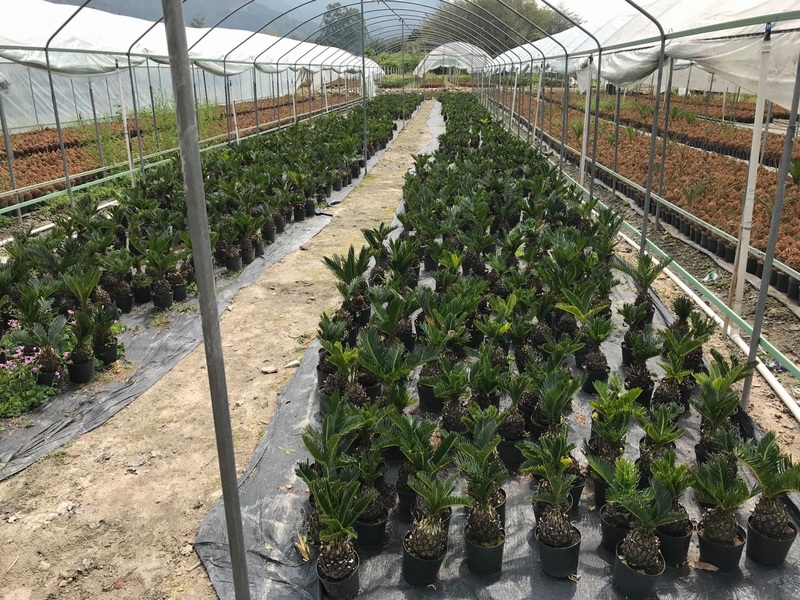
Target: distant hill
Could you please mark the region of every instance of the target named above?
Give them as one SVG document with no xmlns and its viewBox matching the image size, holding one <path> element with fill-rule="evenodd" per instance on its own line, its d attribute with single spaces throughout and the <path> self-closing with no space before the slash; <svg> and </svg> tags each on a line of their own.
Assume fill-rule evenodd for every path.
<svg viewBox="0 0 800 600">
<path fill-rule="evenodd" d="M 298 3 L 291 0 L 259 0 L 244 7 L 222 23 L 221 27 L 255 31 Z M 317 19 L 292 31 L 304 21 L 324 10 L 325 2 L 315 2 L 307 7 L 297 10 L 297 16 L 283 17 L 270 24 L 263 32 L 302 39 L 315 33 L 319 26 L 319 20 Z M 244 4 L 246 0 L 187 0 L 184 4 L 184 12 L 187 25 L 195 18 L 202 18 L 206 27 L 214 26 L 227 15 Z M 161 0 L 93 0 L 89 7 L 107 12 L 154 21 L 162 17 Z M 54 3 L 81 6 L 83 0 L 49 0 Z M 264 2 L 269 1 L 269 6 Z"/>
</svg>

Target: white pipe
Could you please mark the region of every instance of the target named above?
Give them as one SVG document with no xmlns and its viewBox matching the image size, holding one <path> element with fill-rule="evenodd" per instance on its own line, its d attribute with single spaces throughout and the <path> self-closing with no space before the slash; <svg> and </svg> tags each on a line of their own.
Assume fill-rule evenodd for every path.
<svg viewBox="0 0 800 600">
<path fill-rule="evenodd" d="M 240 143 L 240 136 L 238 122 L 237 114 L 235 104 L 235 100 L 231 99 L 233 115 L 234 125 L 237 145 L 241 144 Z"/>
<path fill-rule="evenodd" d="M 800 407 L 794 399 L 761 360 L 757 358 L 756 368 L 794 417 L 800 422 Z M 709 316 L 721 327 L 724 327 L 724 321 L 711 307 L 676 275 L 666 267 L 663 272 L 689 297 Z M 738 332 L 729 327 L 723 331 L 745 354 L 749 354 L 749 344 L 742 339 Z M 620 237 L 634 248 L 638 250 L 638 244 L 625 234 L 619 233 Z"/>
</svg>

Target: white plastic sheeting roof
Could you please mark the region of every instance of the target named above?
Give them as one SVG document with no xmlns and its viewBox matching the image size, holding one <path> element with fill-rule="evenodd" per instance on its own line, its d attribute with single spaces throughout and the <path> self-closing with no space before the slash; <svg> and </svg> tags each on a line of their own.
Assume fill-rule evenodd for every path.
<svg viewBox="0 0 800 600">
<path fill-rule="evenodd" d="M 463 42 L 452 42 L 440 46 L 429 52 L 414 70 L 414 76 L 421 77 L 427 72 L 442 67 L 454 67 L 471 73 L 490 66 L 492 62 L 491 56 L 482 49 L 474 45 Z"/>
<path fill-rule="evenodd" d="M 49 3 L 42 0 L 0 0 L 0 57 L 33 67 L 46 68 L 48 55 L 52 71 L 72 75 L 87 75 L 113 72 L 118 66 L 127 67 L 129 50 L 131 65 L 141 64 L 146 57 L 162 62 L 168 62 L 167 44 L 163 24 L 136 18 L 121 16 L 89 8 L 79 11 L 47 45 L 49 38 L 77 11 L 76 7 Z M 210 29 L 187 28 L 187 38 L 190 49 L 190 58 L 199 67 L 218 75 L 239 73 L 255 67 L 265 72 L 277 72 L 289 69 L 316 72 L 322 70 L 361 72 L 361 58 L 341 49 L 246 31 L 220 28 Z M 383 75 L 375 61 L 366 60 L 366 69 L 375 75 Z M 45 46 L 51 51 L 45 55 Z"/>
<path fill-rule="evenodd" d="M 586 59 L 569 59 L 569 66 L 565 64 L 564 47 L 568 54 L 597 49 L 597 44 L 580 28 L 572 27 L 554 35 L 512 49 L 495 58 L 493 64 L 495 71 L 512 70 L 520 70 L 526 73 L 531 67 L 531 61 L 533 56 L 533 69 L 538 70 L 541 66 L 542 56 L 546 57 L 546 69 L 564 74 L 565 65 L 569 73 L 573 73 Z M 592 33 L 598 40 L 602 46 L 622 25 L 630 20 L 637 11 L 625 3 L 609 16 L 581 24 L 582 28 Z"/>
<path fill-rule="evenodd" d="M 691 60 L 702 68 L 750 91 L 756 91 L 760 69 L 760 57 L 766 17 L 763 23 L 667 40 L 665 53 L 668 58 Z M 660 44 L 651 40 L 659 34 L 656 27 L 647 17 L 619 1 L 619 12 L 609 19 L 592 21 L 581 26 L 596 35 L 603 48 L 626 45 L 632 48 L 602 53 L 601 78 L 623 86 L 634 85 L 657 70 Z M 800 0 L 726 0 L 722 2 L 691 0 L 650 0 L 640 5 L 657 19 L 668 35 L 768 15 L 778 15 L 800 10 Z M 783 106 L 790 104 L 800 45 L 800 20 L 777 22 L 773 27 L 767 98 Z M 542 54 L 547 58 L 547 68 L 564 73 L 564 50 L 549 37 L 511 50 L 495 58 L 492 65 L 494 71 L 530 68 L 533 54 L 533 69 L 539 68 Z M 592 51 L 597 45 L 576 26 L 553 36 L 567 48 L 568 53 Z M 583 60 L 569 60 L 566 71 L 570 73 L 581 68 Z"/>
</svg>

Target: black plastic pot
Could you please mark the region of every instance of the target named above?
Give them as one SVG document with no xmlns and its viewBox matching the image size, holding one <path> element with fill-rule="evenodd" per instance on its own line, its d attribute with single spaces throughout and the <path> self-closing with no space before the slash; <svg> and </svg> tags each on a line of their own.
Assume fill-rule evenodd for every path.
<svg viewBox="0 0 800 600">
<path fill-rule="evenodd" d="M 606 381 L 608 377 L 608 370 L 587 370 L 587 377 L 583 385 L 582 389 L 585 393 L 594 394 L 595 392 L 594 383 L 597 381 Z"/>
<path fill-rule="evenodd" d="M 381 397 L 382 389 L 382 383 L 376 383 L 368 386 L 364 386 L 364 389 L 368 397 L 372 400 L 376 400 Z"/>
<path fill-rule="evenodd" d="M 674 567 L 679 567 L 686 564 L 688 551 L 695 528 L 694 523 L 692 523 L 692 528 L 690 532 L 683 536 L 675 536 L 669 535 L 656 529 L 656 535 L 660 542 L 660 550 L 667 565 Z"/>
<path fill-rule="evenodd" d="M 152 297 L 154 307 L 158 309 L 163 311 L 168 309 L 172 306 L 173 302 L 173 297 L 171 289 L 169 292 L 162 294 L 154 294 Z"/>
<path fill-rule="evenodd" d="M 554 548 L 545 544 L 539 539 L 538 528 L 536 530 L 536 538 L 538 546 L 540 562 L 544 573 L 550 577 L 559 578 L 567 578 L 577 573 L 579 560 L 581 540 L 579 539 L 577 543 L 571 546 L 563 548 Z"/>
<path fill-rule="evenodd" d="M 632 351 L 624 341 L 621 346 L 622 362 L 623 366 L 630 367 L 633 363 L 633 356 Z"/>
<path fill-rule="evenodd" d="M 295 206 L 293 210 L 293 218 L 295 222 L 301 222 L 305 220 L 306 213 L 304 204 L 303 206 Z"/>
<path fill-rule="evenodd" d="M 227 270 L 232 272 L 241 271 L 242 267 L 243 260 L 241 255 L 237 255 L 237 256 L 225 258 L 225 266 Z"/>
<path fill-rule="evenodd" d="M 342 185 L 342 180 L 338 177 L 334 182 L 332 187 L 333 191 L 341 191 L 343 186 Z"/>
<path fill-rule="evenodd" d="M 149 302 L 151 299 L 151 289 L 148 285 L 144 287 L 135 287 L 132 289 L 133 295 L 133 299 L 136 303 L 141 304 Z"/>
<path fill-rule="evenodd" d="M 795 534 L 789 539 L 785 540 L 777 540 L 764 535 L 752 526 L 752 515 L 748 520 L 746 552 L 747 557 L 761 565 L 769 567 L 777 567 L 783 564 L 797 535 L 797 527 L 792 523 L 789 524 Z"/>
<path fill-rule="evenodd" d="M 732 263 L 735 261 L 736 249 L 737 248 L 733 247 L 727 246 L 729 247 L 726 247 L 725 258 L 726 262 Z"/>
<path fill-rule="evenodd" d="M 112 296 L 112 300 L 113 300 L 117 307 L 122 313 L 127 314 L 131 312 L 133 307 L 133 303 L 134 299 L 132 294 L 125 296 Z"/>
<path fill-rule="evenodd" d="M 178 284 L 172 286 L 173 301 L 178 302 L 185 300 L 187 297 L 187 284 Z"/>
<path fill-rule="evenodd" d="M 758 259 L 754 256 L 748 256 L 746 264 L 746 272 L 755 275 L 757 271 L 758 263 Z"/>
<path fill-rule="evenodd" d="M 240 252 L 243 264 L 246 265 L 252 263 L 255 259 L 256 254 L 255 247 L 251 245 L 249 249 L 246 250 L 241 248 Z"/>
<path fill-rule="evenodd" d="M 466 549 L 467 564 L 472 572 L 479 575 L 489 575 L 500 572 L 502 568 L 505 535 L 500 543 L 494 546 L 488 547 L 481 546 L 472 542 L 467 535 L 465 526 L 464 534 L 464 538 Z"/>
<path fill-rule="evenodd" d="M 434 387 L 418 383 L 417 387 L 420 407 L 427 412 L 440 412 L 443 408 L 444 398 L 437 397 L 434 392 Z"/>
<path fill-rule="evenodd" d="M 48 387 L 54 386 L 55 378 L 55 372 L 48 372 L 41 372 L 41 371 L 37 373 L 36 381 L 37 385 Z M 0 361 L 1 363 L 6 361 Z"/>
<path fill-rule="evenodd" d="M 773 268 L 770 274 L 770 285 L 774 287 L 778 286 L 777 285 L 778 279 L 778 272 Z"/>
<path fill-rule="evenodd" d="M 712 253 L 712 254 L 716 254 L 718 244 L 716 239 L 711 237 L 709 237 L 707 247 L 708 251 Z"/>
<path fill-rule="evenodd" d="M 726 243 L 722 241 L 717 241 L 716 255 L 719 257 L 724 259 L 726 257 L 727 249 L 728 247 Z"/>
<path fill-rule="evenodd" d="M 425 587 L 434 584 L 437 578 L 439 570 L 445 558 L 445 553 L 441 558 L 434 560 L 430 560 L 419 558 L 410 553 L 407 548 L 407 542 L 411 532 L 408 532 L 404 538 L 403 547 L 402 574 L 404 579 L 409 583 L 416 586 Z"/>
<path fill-rule="evenodd" d="M 104 365 L 108 365 L 116 361 L 118 357 L 118 344 L 116 341 L 112 344 L 94 348 L 96 358 L 100 360 Z"/>
<path fill-rule="evenodd" d="M 94 360 L 90 360 L 86 362 L 77 364 L 70 362 L 67 363 L 67 367 L 70 380 L 73 383 L 80 384 L 89 382 L 94 376 L 95 371 L 94 364 Z"/>
<path fill-rule="evenodd" d="M 776 286 L 777 290 L 784 293 L 788 292 L 790 278 L 788 274 L 782 272 L 778 272 L 777 281 Z"/>
<path fill-rule="evenodd" d="M 647 598 L 653 594 L 656 585 L 665 568 L 662 556 L 662 566 L 660 572 L 654 575 L 650 575 L 636 570 L 627 565 L 620 556 L 621 550 L 619 544 L 616 549 L 616 555 L 613 574 L 613 583 L 625 597 L 636 599 Z"/>
<path fill-rule="evenodd" d="M 507 495 L 504 489 L 500 487 L 499 491 L 502 495 L 502 499 L 501 503 L 495 506 L 495 511 L 497 512 L 501 525 L 501 526 L 505 531 L 506 519 L 506 513 Z M 449 520 L 448 522 L 448 528 L 449 526 Z"/>
<path fill-rule="evenodd" d="M 700 244 L 701 248 L 706 249 L 708 249 L 708 245 L 709 241 L 708 236 L 706 233 L 702 233 L 701 236 L 700 240 Z"/>
<path fill-rule="evenodd" d="M 262 230 L 262 234 L 265 242 L 270 243 L 274 243 L 276 238 L 277 229 L 273 226 L 274 227 Z"/>
<path fill-rule="evenodd" d="M 508 471 L 513 473 L 518 471 L 524 459 L 524 458 L 521 452 L 515 445 L 523 440 L 501 440 L 497 447 L 498 455 Z"/>
<path fill-rule="evenodd" d="M 282 215 L 275 214 L 273 218 L 275 225 L 275 230 L 276 234 L 284 233 L 285 229 L 285 220 Z"/>
<path fill-rule="evenodd" d="M 354 528 L 358 536 L 355 541 L 359 548 L 365 550 L 374 550 L 382 548 L 388 519 L 388 512 L 383 519 L 376 523 L 369 523 L 356 520 L 354 524 Z"/>
<path fill-rule="evenodd" d="M 603 507 L 606 503 L 606 499 L 607 483 L 601 477 L 595 477 L 592 473 L 590 476 L 593 486 L 595 505 L 597 507 Z"/>
<path fill-rule="evenodd" d="M 425 271 L 429 273 L 433 272 L 437 270 L 439 266 L 437 262 L 428 256 L 426 255 L 423 260 L 423 266 Z"/>
<path fill-rule="evenodd" d="M 787 293 L 790 299 L 796 300 L 800 300 L 800 283 L 795 279 L 790 280 Z"/>
<path fill-rule="evenodd" d="M 264 241 L 259 241 L 254 244 L 254 248 L 255 256 L 256 258 L 261 257 L 264 255 L 265 249 L 265 245 Z"/>
<path fill-rule="evenodd" d="M 310 218 L 316 216 L 316 203 L 314 199 L 307 199 L 305 206 L 305 217 Z M 331 195 L 327 193 L 328 197 Z"/>
<path fill-rule="evenodd" d="M 580 476 L 572 487 L 570 491 L 570 495 L 572 502 L 571 509 L 572 511 L 576 510 L 579 505 L 580 501 L 585 485 L 585 477 Z"/>
<path fill-rule="evenodd" d="M 324 578 L 319 570 L 319 566 L 317 563 L 317 572 L 320 582 L 330 596 L 335 600 L 347 600 L 357 596 L 360 586 L 360 579 L 359 575 L 360 567 L 360 559 L 356 553 L 357 560 L 356 567 L 353 573 L 348 577 L 340 581 L 330 581 Z"/>
<path fill-rule="evenodd" d="M 739 569 L 739 565 L 742 553 L 744 549 L 747 536 L 745 530 L 740 526 L 738 526 L 741 543 L 737 545 L 729 545 L 719 544 L 706 539 L 701 533 L 702 525 L 702 521 L 698 529 L 698 534 L 700 557 L 700 561 L 708 563 L 717 567 L 720 572 L 733 572 Z"/>
<path fill-rule="evenodd" d="M 627 528 L 621 528 L 612 524 L 605 519 L 602 508 L 600 509 L 601 524 L 601 545 L 611 552 L 615 552 L 616 547 L 625 537 L 630 530 Z"/>
<path fill-rule="evenodd" d="M 399 506 L 398 506 L 400 514 L 408 518 L 412 518 L 412 508 L 416 501 L 416 493 L 410 490 L 406 491 L 397 488 L 397 492 L 399 500 Z"/>
</svg>

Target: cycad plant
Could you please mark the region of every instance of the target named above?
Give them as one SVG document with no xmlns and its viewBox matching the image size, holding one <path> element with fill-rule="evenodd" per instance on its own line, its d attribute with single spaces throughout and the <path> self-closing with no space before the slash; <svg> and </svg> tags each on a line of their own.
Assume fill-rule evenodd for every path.
<svg viewBox="0 0 800 600">
<path fill-rule="evenodd" d="M 679 514 L 673 510 L 672 497 L 663 482 L 656 477 L 652 477 L 649 486 L 643 489 L 629 488 L 621 490 L 611 489 L 609 496 L 609 500 L 624 508 L 632 516 L 632 527 L 618 547 L 619 555 L 629 567 L 649 575 L 657 575 L 664 570 L 664 560 L 660 553 L 660 542 L 656 534 L 656 529 L 673 522 L 680 518 Z"/>
<path fill-rule="evenodd" d="M 553 478 L 571 477 L 571 485 L 582 485 L 584 478 L 579 463 L 573 458 L 572 453 L 576 446 L 568 441 L 568 429 L 565 423 L 558 432 L 552 431 L 542 437 L 536 442 L 525 442 L 518 445 L 522 454 L 525 459 L 520 470 L 540 478 L 537 487 L 537 494 L 542 495 L 549 493 Z M 559 505 L 563 509 L 568 497 L 564 494 Z M 534 498 L 535 509 L 539 510 L 535 503 L 540 500 Z"/>
<path fill-rule="evenodd" d="M 663 457 L 667 451 L 675 448 L 675 442 L 684 435 L 685 430 L 677 425 L 677 418 L 682 414 L 683 409 L 680 405 L 673 403 L 655 405 L 646 418 L 643 414 L 637 415 L 637 421 L 646 434 L 639 442 L 640 455 L 637 464 L 643 481 L 649 481 L 653 462 Z"/>
<path fill-rule="evenodd" d="M 686 509 L 681 502 L 682 496 L 692 483 L 692 475 L 687 464 L 678 464 L 676 452 L 668 449 L 661 457 L 653 461 L 650 468 L 652 475 L 661 481 L 669 494 L 673 512 L 681 516 L 673 522 L 660 526 L 659 531 L 667 535 L 678 537 L 686 535 L 692 531 L 693 525 Z"/>
<path fill-rule="evenodd" d="M 491 404 L 499 405 L 499 391 L 501 379 L 501 368 L 493 363 L 493 346 L 484 342 L 479 349 L 478 360 L 469 369 L 468 384 L 471 391 L 471 401 L 475 403 L 482 408 L 486 408 Z"/>
<path fill-rule="evenodd" d="M 539 485 L 536 493 L 531 497 L 532 501 L 546 506 L 541 517 L 536 524 L 536 536 L 539 541 L 553 548 L 565 548 L 575 545 L 580 539 L 580 533 L 572 524 L 567 513 L 564 509 L 564 504 L 575 482 L 575 476 L 552 464 L 546 464 L 541 473 L 542 481 L 547 481 L 546 485 Z"/>
<path fill-rule="evenodd" d="M 366 294 L 367 288 L 365 274 L 368 268 L 371 255 L 370 249 L 363 245 L 356 254 L 355 248 L 351 245 L 346 255 L 335 254 L 331 257 L 325 255 L 324 262 L 337 279 L 337 284 L 343 284 L 339 290 L 343 297 L 342 309 L 352 315 L 356 323 L 364 323 L 367 317 L 368 305 Z"/>
<path fill-rule="evenodd" d="M 711 352 L 714 359 L 710 364 L 708 374 L 698 373 L 693 375 L 700 388 L 699 393 L 690 403 L 701 416 L 700 439 L 697 445 L 698 459 L 720 451 L 719 445 L 715 439 L 721 430 L 734 428 L 731 418 L 738 409 L 740 396 L 733 390 L 733 384 L 753 374 L 754 365 L 742 364 L 735 356 L 728 361 L 716 350 L 712 348 Z"/>
<path fill-rule="evenodd" d="M 586 453 L 597 460 L 613 463 L 623 452 L 626 437 L 630 427 L 635 418 L 644 414 L 644 409 L 637 401 L 641 391 L 637 388 L 626 390 L 617 376 L 612 374 L 608 383 L 600 382 L 595 382 L 596 396 L 590 403 L 592 410 L 592 420 L 590 437 L 585 446 Z"/>
<path fill-rule="evenodd" d="M 357 570 L 359 559 L 351 541 L 358 536 L 353 528 L 355 521 L 373 499 L 373 493 L 359 494 L 359 483 L 355 481 L 343 481 L 324 477 L 310 482 L 311 491 L 315 500 L 323 527 L 320 537 L 321 545 L 317 569 L 325 580 L 333 582 L 341 581 L 351 576 Z"/>
<path fill-rule="evenodd" d="M 456 463 L 467 481 L 467 492 L 473 503 L 467 518 L 465 536 L 476 545 L 487 547 L 497 546 L 505 539 L 505 533 L 496 509 L 499 490 L 508 474 L 501 462 L 491 456 L 500 437 L 496 437 L 492 439 L 461 444 L 456 456 Z"/>
<path fill-rule="evenodd" d="M 758 483 L 756 490 L 760 497 L 752 513 L 751 526 L 763 535 L 776 540 L 784 540 L 793 539 L 796 535 L 796 528 L 790 522 L 784 501 L 785 494 L 800 491 L 800 464 L 793 463 L 791 456 L 781 451 L 776 432 L 769 431 L 757 443 L 751 440 L 741 444 L 737 453 L 740 459 L 752 472 Z"/>
<path fill-rule="evenodd" d="M 629 276 L 637 292 L 636 303 L 645 306 L 645 315 L 646 322 L 651 322 L 654 312 L 654 308 L 648 292 L 651 286 L 662 272 L 672 261 L 671 258 L 658 263 L 650 254 L 638 254 L 634 265 L 620 258 L 612 259 L 612 267 Z"/>
<path fill-rule="evenodd" d="M 36 323 L 29 329 L 21 329 L 10 332 L 7 339 L 14 346 L 26 345 L 36 349 L 36 362 L 41 373 L 54 373 L 60 370 L 62 362 L 62 355 L 67 343 L 68 335 L 67 319 L 60 315 L 55 317 L 50 324 L 46 326 L 40 323 Z"/>
<path fill-rule="evenodd" d="M 441 424 L 444 429 L 453 432 L 463 432 L 465 428 L 463 421 L 466 411 L 464 397 L 469 389 L 469 383 L 466 365 L 462 362 L 451 363 L 447 358 L 442 358 L 439 362 L 441 373 L 437 378 L 428 381 L 433 384 L 435 397 L 445 398 Z"/>
<path fill-rule="evenodd" d="M 583 385 L 586 376 L 574 377 L 567 371 L 559 368 L 549 372 L 542 382 L 539 391 L 539 401 L 534 411 L 532 419 L 540 434 L 546 433 L 550 430 L 560 431 L 564 413 L 571 402 L 573 397 Z"/>
<path fill-rule="evenodd" d="M 706 462 L 698 464 L 693 480 L 692 486 L 712 503 L 713 507 L 705 515 L 698 527 L 700 535 L 713 543 L 729 546 L 736 545 L 741 542 L 739 528 L 736 518 L 736 510 L 757 492 L 756 488 L 751 489 L 735 470 L 730 469 L 728 462 L 724 457 L 716 456 Z"/>
<path fill-rule="evenodd" d="M 601 507 L 601 517 L 614 526 L 621 529 L 629 529 L 633 523 L 633 518 L 628 510 L 617 500 L 634 494 L 639 487 L 640 478 L 639 473 L 632 461 L 626 457 L 622 456 L 616 459 L 615 463 L 610 463 L 587 456 L 587 460 L 590 470 L 597 474 L 607 487 L 606 497 L 607 503 Z M 610 546 L 609 550 L 613 552 L 614 548 Z"/>
<path fill-rule="evenodd" d="M 75 364 L 84 364 L 92 361 L 94 354 L 92 348 L 92 338 L 94 331 L 94 321 L 91 312 L 80 310 L 75 312 L 70 323 L 70 327 L 74 341 L 74 345 L 68 359 Z"/>
<path fill-rule="evenodd" d="M 647 365 L 648 360 L 660 354 L 663 342 L 658 332 L 651 325 L 647 325 L 640 331 L 630 330 L 626 335 L 626 341 L 629 345 L 629 351 L 631 355 L 631 360 L 626 372 L 625 384 L 627 388 L 639 388 L 643 391 L 640 396 L 640 401 L 647 405 L 650 401 L 654 386 L 653 377 Z"/>
<path fill-rule="evenodd" d="M 694 381 L 691 377 L 691 371 L 685 368 L 686 357 L 693 351 L 701 346 L 703 341 L 694 338 L 688 334 L 677 340 L 670 330 L 664 330 L 663 334 L 668 349 L 666 361 L 661 364 L 665 372 L 665 376 L 652 394 L 652 404 L 672 402 L 682 404 L 688 409 L 688 401 L 683 401 L 694 388 Z"/>
<path fill-rule="evenodd" d="M 468 506 L 472 503 L 469 498 L 455 493 L 455 484 L 457 476 L 453 475 L 441 480 L 434 474 L 423 472 L 418 472 L 409 478 L 408 485 L 417 495 L 417 510 L 411 530 L 405 539 L 405 549 L 414 556 L 426 560 L 438 560 L 444 557 L 447 543 L 447 532 L 441 518 L 442 513 L 449 509 L 459 506 Z"/>
<path fill-rule="evenodd" d="M 519 373 L 517 374 L 507 374 L 501 378 L 501 386 L 508 394 L 510 398 L 510 405 L 504 411 L 504 417 L 499 429 L 499 433 L 504 441 L 513 442 L 522 442 L 527 436 L 524 417 L 519 409 L 520 401 L 531 385 L 531 379 L 529 375 L 525 373 Z"/>
</svg>

